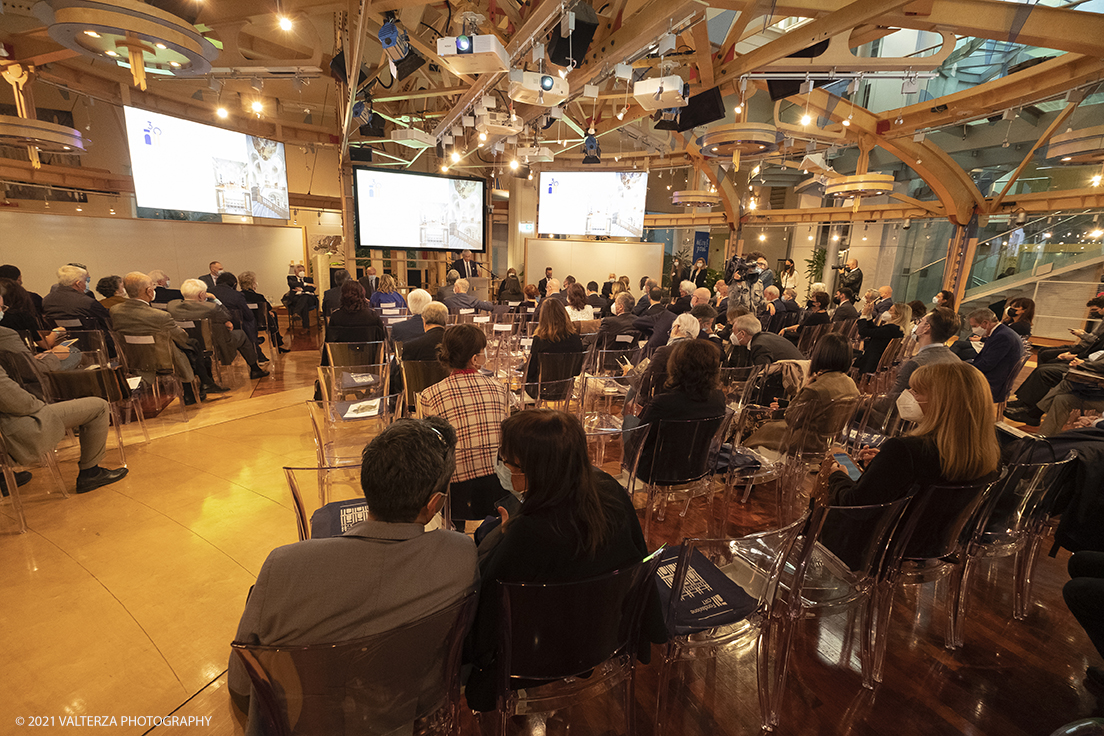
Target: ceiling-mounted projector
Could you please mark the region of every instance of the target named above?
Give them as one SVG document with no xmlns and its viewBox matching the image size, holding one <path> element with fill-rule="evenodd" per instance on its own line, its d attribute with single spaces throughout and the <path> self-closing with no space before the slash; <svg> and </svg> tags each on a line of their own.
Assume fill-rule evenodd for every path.
<svg viewBox="0 0 1104 736">
<path fill-rule="evenodd" d="M 528 163 L 549 162 L 553 161 L 554 157 L 550 149 L 546 147 L 535 147 L 519 147 L 516 151 L 516 156 Z"/>
<path fill-rule="evenodd" d="M 391 141 L 416 149 L 434 148 L 436 144 L 436 139 L 430 134 L 420 130 L 411 128 L 412 129 L 403 129 L 393 130 L 390 136 Z"/>
<path fill-rule="evenodd" d="M 489 112 L 488 114 L 480 117 L 476 127 L 481 131 L 493 136 L 510 136 L 520 134 L 524 128 L 524 123 L 520 118 L 516 118 L 512 121 L 509 112 Z"/>
<path fill-rule="evenodd" d="M 644 110 L 649 111 L 686 106 L 689 98 L 689 92 L 688 85 L 677 74 L 665 77 L 651 78 L 634 83 L 633 96 L 635 100 Z"/>
<path fill-rule="evenodd" d="M 565 101 L 569 95 L 570 87 L 566 80 L 547 74 L 516 70 L 511 70 L 508 96 L 514 101 L 523 103 L 548 107 L 556 106 Z"/>
<path fill-rule="evenodd" d="M 505 49 L 494 35 L 486 34 L 443 37 L 437 39 L 437 55 L 443 58 L 450 69 L 457 74 L 473 74 L 495 72 L 504 72 L 509 70 L 509 60 Z"/>
</svg>

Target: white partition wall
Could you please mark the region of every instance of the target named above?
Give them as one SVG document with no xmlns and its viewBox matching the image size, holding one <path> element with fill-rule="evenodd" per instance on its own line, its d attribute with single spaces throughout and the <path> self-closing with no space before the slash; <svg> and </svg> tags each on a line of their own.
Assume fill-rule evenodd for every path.
<svg viewBox="0 0 1104 736">
<path fill-rule="evenodd" d="M 553 276 L 562 282 L 564 276 L 571 275 L 583 285 L 592 280 L 600 284 L 606 281 L 609 273 L 628 276 L 631 291 L 639 297 L 639 279 L 646 275 L 660 280 L 663 274 L 663 243 L 530 238 L 526 240 L 525 282 L 536 284 L 544 277 L 545 267 L 553 267 Z"/>
<path fill-rule="evenodd" d="M 217 259 L 228 272 L 254 271 L 258 276 L 260 292 L 275 304 L 286 291 L 289 261 L 303 261 L 305 248 L 302 228 L 296 227 L 92 217 L 0 211 L 0 263 L 10 263 L 20 267 L 25 288 L 44 294 L 56 280 L 56 268 L 70 261 L 87 264 L 93 283 L 103 276 L 159 269 L 169 274 L 173 287 L 178 288 L 182 281 L 208 273 L 208 263 Z"/>
</svg>

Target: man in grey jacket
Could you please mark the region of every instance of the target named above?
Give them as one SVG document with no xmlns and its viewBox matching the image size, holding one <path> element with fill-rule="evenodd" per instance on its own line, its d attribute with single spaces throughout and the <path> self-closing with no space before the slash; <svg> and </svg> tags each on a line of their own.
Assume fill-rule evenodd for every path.
<svg viewBox="0 0 1104 736">
<path fill-rule="evenodd" d="M 915 332 L 919 348 L 915 355 L 901 364 L 894 387 L 888 392 L 894 399 L 908 388 L 911 375 L 919 367 L 930 364 L 959 362 L 959 359 L 944 343 L 959 332 L 960 320 L 953 310 L 943 307 L 937 307 L 925 315 L 917 325 Z"/>
</svg>

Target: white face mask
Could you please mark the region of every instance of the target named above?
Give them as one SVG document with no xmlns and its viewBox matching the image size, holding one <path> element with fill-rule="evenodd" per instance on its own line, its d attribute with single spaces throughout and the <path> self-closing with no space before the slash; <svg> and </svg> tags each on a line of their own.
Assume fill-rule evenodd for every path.
<svg viewBox="0 0 1104 736">
<path fill-rule="evenodd" d="M 896 401 L 896 405 L 902 419 L 912 422 L 918 422 L 922 420 L 924 416 L 922 408 L 912 392 L 910 390 L 906 390 L 899 395 Z"/>
<path fill-rule="evenodd" d="M 886 311 L 881 314 L 879 318 L 879 322 L 883 323 L 888 322 L 891 318 L 890 312 Z"/>
<path fill-rule="evenodd" d="M 986 337 L 986 329 L 980 326 L 976 326 L 971 328 L 971 332 L 976 336 L 981 337 Z"/>
<path fill-rule="evenodd" d="M 512 472 L 500 459 L 496 459 L 495 470 L 497 476 L 501 487 L 505 490 L 511 493 L 516 493 L 513 487 L 512 478 Z"/>
<path fill-rule="evenodd" d="M 938 295 L 932 298 L 932 303 L 938 305 L 940 304 L 939 297 Z"/>
</svg>

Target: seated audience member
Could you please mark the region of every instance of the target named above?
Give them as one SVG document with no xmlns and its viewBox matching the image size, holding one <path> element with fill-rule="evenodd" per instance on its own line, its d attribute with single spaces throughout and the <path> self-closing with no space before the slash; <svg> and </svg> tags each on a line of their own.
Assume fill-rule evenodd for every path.
<svg viewBox="0 0 1104 736">
<path fill-rule="evenodd" d="M 639 390 L 634 399 L 635 403 L 645 407 L 663 389 L 667 380 L 667 364 L 673 344 L 683 341 L 692 341 L 698 337 L 700 330 L 700 322 L 691 313 L 685 313 L 675 318 L 670 330 L 670 335 L 666 344 L 658 348 L 650 357 L 648 365 L 640 379 Z"/>
<path fill-rule="evenodd" d="M 641 316 L 651 307 L 662 300 L 658 299 L 654 302 L 651 300 L 650 295 L 653 289 L 659 289 L 659 285 L 653 278 L 645 278 L 642 288 L 642 294 L 631 312 L 637 316 Z"/>
<path fill-rule="evenodd" d="M 609 316 L 611 307 L 611 300 L 599 295 L 597 282 L 591 280 L 586 287 L 586 302 L 593 308 L 594 318 L 600 318 Z"/>
<path fill-rule="evenodd" d="M 260 342 L 257 327 L 257 320 L 244 295 L 237 290 L 238 281 L 234 274 L 225 271 L 217 278 L 215 288 L 209 291 L 226 309 L 230 316 L 235 329 L 241 329 L 256 348 L 258 359 L 267 363 L 268 359 L 259 348 Z"/>
<path fill-rule="evenodd" d="M 959 358 L 945 346 L 946 341 L 957 334 L 960 324 L 958 317 L 951 309 L 936 307 L 922 318 L 917 325 L 915 332 L 918 348 L 914 355 L 899 366 L 896 382 L 888 393 L 894 399 L 907 389 L 912 373 L 921 366 L 938 363 L 952 363 L 959 362 Z"/>
<path fill-rule="evenodd" d="M 621 284 L 624 291 L 631 294 L 630 283 L 629 278 L 625 275 L 621 275 L 618 280 Z"/>
<path fill-rule="evenodd" d="M 81 352 L 59 344 L 64 338 L 65 328 L 57 328 L 47 333 L 38 343 L 44 352 L 33 354 L 20 334 L 8 324 L 8 318 L 12 311 L 8 305 L 13 296 L 21 292 L 26 299 L 25 293 L 17 283 L 8 279 L 0 279 L 0 352 L 18 355 L 25 361 L 38 360 L 41 369 L 50 371 L 67 370 L 77 365 L 81 359 Z M 32 365 L 20 366 L 20 377 L 25 388 L 39 399 L 44 399 L 44 392 Z M 35 338 L 39 336 L 37 331 L 33 331 Z"/>
<path fill-rule="evenodd" d="M 470 284 L 467 279 L 458 279 L 454 285 L 454 293 L 444 301 L 449 310 L 450 314 L 459 314 L 461 310 L 469 309 L 490 312 L 494 312 L 494 305 L 489 302 L 481 300 L 469 293 Z"/>
<path fill-rule="evenodd" d="M 364 273 L 359 280 L 365 291 L 366 298 L 370 298 L 372 294 L 379 285 L 379 278 L 375 266 L 369 266 L 364 271 Z M 340 302 L 340 298 L 337 300 Z"/>
<path fill-rule="evenodd" d="M 321 302 L 321 306 L 322 314 L 327 317 L 340 306 L 341 290 L 341 286 L 350 276 L 349 272 L 345 269 L 338 269 L 333 274 L 331 279 L 333 286 L 324 292 Z"/>
<path fill-rule="evenodd" d="M 684 280 L 678 286 L 679 297 L 666 308 L 677 316 L 678 315 L 687 312 L 694 306 L 692 303 L 693 295 L 698 287 L 692 281 Z"/>
<path fill-rule="evenodd" d="M 365 298 L 363 286 L 358 282 L 348 278 L 342 285 L 341 300 L 338 309 L 331 314 L 325 336 L 327 342 L 383 342 L 388 338 L 384 324 Z"/>
<path fill-rule="evenodd" d="M 190 405 L 196 402 L 191 382 L 194 376 L 198 376 L 201 383 L 200 401 L 206 400 L 207 393 L 218 393 L 228 390 L 215 384 L 201 356 L 201 350 L 196 347 L 187 333 L 177 325 L 170 314 L 165 310 L 153 308 L 150 303 L 156 292 L 147 274 L 139 272 L 129 272 L 124 278 L 124 287 L 130 299 L 113 306 L 111 315 L 116 331 L 123 335 L 147 336 L 161 333 L 168 336 L 172 340 L 173 361 L 177 375 L 182 382 L 185 404 Z M 142 376 L 148 382 L 154 380 L 153 376 Z"/>
<path fill-rule="evenodd" d="M 10 264 L 0 265 L 0 278 L 5 279 L 9 279 L 15 282 L 21 287 L 25 289 L 21 275 L 21 271 L 17 266 Z M 32 303 L 36 320 L 42 323 L 43 310 L 42 305 L 42 297 L 38 294 L 29 290 L 25 290 Z"/>
<path fill-rule="evenodd" d="M 1104 552 L 1086 549 L 1074 553 L 1066 564 L 1071 580 L 1065 584 L 1062 590 L 1063 598 L 1070 611 L 1084 630 L 1099 655 L 1104 656 Z M 1104 668 L 1090 665 L 1085 672 L 1084 687 L 1097 694 L 1104 692 Z"/>
<path fill-rule="evenodd" d="M 510 313 L 529 313 L 536 309 L 537 305 L 538 292 L 536 286 L 532 284 L 528 284 L 524 287 L 523 294 L 523 298 L 519 304 L 510 309 Z"/>
<path fill-rule="evenodd" d="M 3 291 L 6 310 L 0 318 L 4 327 L 22 334 L 39 342 L 40 338 L 38 333 L 43 327 L 30 295 L 17 281 L 6 278 L 0 278 L 0 287 Z M 47 347 L 53 347 L 52 343 Z"/>
<path fill-rule="evenodd" d="M 1008 326 L 998 322 L 996 317 L 989 309 L 981 309 L 970 313 L 968 319 L 973 335 L 983 341 L 983 348 L 970 362 L 984 375 L 990 386 L 992 393 L 992 401 L 999 403 L 1005 400 L 1009 391 L 1013 373 L 1019 369 L 1019 361 L 1023 354 L 1024 348 L 1022 339 Z"/>
<path fill-rule="evenodd" d="M 576 283 L 572 283 L 566 290 L 567 302 L 567 312 L 570 320 L 574 322 L 595 319 L 594 309 L 591 305 L 587 303 L 586 294 L 582 286 Z"/>
<path fill-rule="evenodd" d="M 380 278 L 378 286 L 371 296 L 370 301 L 371 306 L 376 309 L 385 308 L 407 308 L 406 302 L 402 295 L 398 292 L 396 283 L 393 277 L 389 274 L 383 274 Z"/>
<path fill-rule="evenodd" d="M 1017 297 L 1007 302 L 1004 315 L 1001 322 L 1022 338 L 1030 337 L 1036 306 L 1034 300 L 1026 297 Z"/>
<path fill-rule="evenodd" d="M 112 330 L 112 320 L 109 312 L 86 290 L 91 280 L 86 269 L 75 266 L 67 265 L 57 269 L 57 289 L 53 291 L 43 298 L 44 316 L 54 320 L 94 319 L 96 329 L 106 332 Z"/>
<path fill-rule="evenodd" d="M 394 341 L 405 343 L 423 334 L 424 328 L 422 314 L 425 308 L 432 300 L 432 296 L 426 291 L 422 289 L 413 289 L 408 296 L 408 308 L 412 315 L 410 318 L 392 325 L 391 336 Z"/>
<path fill-rule="evenodd" d="M 831 504 L 852 506 L 878 504 L 893 501 L 919 488 L 939 483 L 963 484 L 996 478 L 1000 462 L 1000 453 L 992 416 L 990 392 L 985 377 L 973 366 L 959 362 L 924 365 L 912 374 L 909 389 L 896 400 L 902 419 L 918 423 L 915 428 L 903 436 L 888 439 L 877 449 L 865 449 L 859 453 L 858 463 L 866 467 L 858 481 L 852 481 L 841 465 L 827 458 L 822 472 L 828 472 L 828 485 Z M 852 530 L 843 525 L 824 527 L 822 542 L 849 564 L 856 564 L 855 549 L 861 549 L 864 541 L 851 538 Z"/>
<path fill-rule="evenodd" d="M 666 349 L 665 364 L 665 380 L 658 386 L 640 415 L 640 424 L 654 423 L 664 420 L 693 420 L 725 415 L 726 408 L 725 399 L 719 387 L 721 351 L 706 341 L 689 339 L 678 341 Z M 647 457 L 651 455 L 646 444 L 644 452 Z"/>
<path fill-rule="evenodd" d="M 892 303 L 885 313 L 886 317 L 882 321 L 872 317 L 874 310 L 870 303 L 864 309 L 863 314 L 858 323 L 858 335 L 863 338 L 863 351 L 856 360 L 855 367 L 862 373 L 874 373 L 886 349 L 892 340 L 904 337 L 911 332 L 911 309 L 905 303 Z"/>
<path fill-rule="evenodd" d="M 241 329 L 235 328 L 230 314 L 223 305 L 208 300 L 207 286 L 197 279 L 188 279 L 181 286 L 181 291 L 184 296 L 183 300 L 171 302 L 168 306 L 168 312 L 177 322 L 210 320 L 214 345 L 219 360 L 225 365 L 233 363 L 235 351 L 241 354 L 250 368 L 250 378 L 255 380 L 270 375 L 259 366 L 257 352 L 255 346 Z"/>
<path fill-rule="evenodd" d="M 834 404 L 840 400 L 859 396 L 858 388 L 847 373 L 851 369 L 852 353 L 849 341 L 842 335 L 831 333 L 821 337 L 813 351 L 809 368 L 809 382 L 803 386 L 789 403 L 782 420 L 766 422 L 741 444 L 754 449 L 762 448 L 783 453 L 803 453 L 822 452 L 828 448 L 821 445 L 818 430 L 827 427 L 843 427 L 848 417 L 841 416 Z"/>
<path fill-rule="evenodd" d="M 400 418 L 376 437 L 363 450 L 360 478 L 370 517 L 352 526 L 341 536 L 306 540 L 274 549 L 267 558 L 249 595 L 234 641 L 269 646 L 299 646 L 342 642 L 391 631 L 453 605 L 476 587 L 478 580 L 475 546 L 461 533 L 440 529 L 427 532 L 425 528 L 444 504 L 448 483 L 455 466 L 456 433 L 448 423 L 436 416 L 424 420 Z M 228 684 L 233 701 L 249 713 L 248 734 L 263 733 L 261 710 L 251 707 L 251 682 L 237 655 L 230 656 Z"/>
<path fill-rule="evenodd" d="M 183 299 L 183 296 L 180 290 L 170 288 L 170 282 L 169 277 L 163 270 L 154 270 L 148 273 L 156 288 L 156 295 L 153 303 L 166 304 L 174 300 Z"/>
<path fill-rule="evenodd" d="M 668 343 L 671 329 L 678 315 L 674 312 L 668 309 L 645 314 L 634 321 L 634 327 L 641 332 L 649 336 L 645 351 L 653 351 Z M 687 312 L 700 305 L 708 304 L 709 292 L 705 287 L 691 290 L 689 297 L 689 308 Z"/>
<path fill-rule="evenodd" d="M 831 322 L 837 322 L 851 320 L 857 320 L 859 316 L 859 312 L 852 303 L 854 299 L 854 294 L 848 287 L 841 287 L 836 290 L 836 300 L 838 305 L 832 315 Z"/>
<path fill-rule="evenodd" d="M 627 348 L 636 347 L 636 342 L 639 332 L 633 327 L 634 317 L 631 311 L 633 304 L 633 299 L 631 295 L 623 292 L 617 295 L 613 307 L 613 315 L 601 320 L 596 340 L 597 347 L 601 350 L 619 349 L 618 345 Z M 618 342 L 615 338 L 619 335 L 630 335 L 633 339 L 629 342 Z"/>
<path fill-rule="evenodd" d="M 617 274 L 610 272 L 607 281 L 603 283 L 600 294 L 602 298 L 606 299 L 608 301 L 612 301 L 614 296 L 612 292 L 614 283 L 618 283 Z M 641 287 L 642 289 L 647 278 L 647 277 L 641 278 Z"/>
<path fill-rule="evenodd" d="M 403 343 L 402 361 L 438 361 L 438 348 L 443 338 L 448 316 L 448 310 L 442 303 L 432 301 L 424 307 L 421 315 L 424 325 L 424 334 Z M 413 301 L 413 292 L 410 297 Z"/>
<path fill-rule="evenodd" d="M 925 315 L 927 312 L 927 307 L 921 300 L 914 300 L 907 303 L 911 310 L 912 320 L 913 324 L 917 324 Z"/>
<path fill-rule="evenodd" d="M 506 275 L 500 284 L 498 291 L 498 300 L 499 304 L 507 304 L 511 302 L 519 302 L 523 300 L 523 291 L 515 269 L 509 268 Z"/>
<path fill-rule="evenodd" d="M 715 309 L 708 304 L 699 304 L 692 309 L 690 313 L 699 323 L 700 330 L 697 339 L 704 340 L 713 343 L 723 354 L 723 347 L 724 343 L 714 332 L 714 324 L 717 317 L 717 313 Z"/>
<path fill-rule="evenodd" d="M 763 299 L 759 307 L 759 315 L 765 329 L 776 333 L 781 326 L 785 309 L 781 302 L 781 292 L 776 286 L 770 286 L 763 289 Z M 794 307 L 796 312 L 796 303 Z"/>
<path fill-rule="evenodd" d="M 728 296 L 728 285 L 722 280 L 718 280 L 714 286 L 714 297 L 709 304 L 718 312 L 718 324 L 725 324 L 727 320 Z"/>
<path fill-rule="evenodd" d="M 469 708 L 484 711 L 496 708 L 493 695 L 501 612 L 499 582 L 565 583 L 585 580 L 639 563 L 648 551 L 638 519 L 627 492 L 614 478 L 592 466 L 588 458 L 586 436 L 578 418 L 565 412 L 542 409 L 519 412 L 502 422 L 498 457 L 503 477 L 509 477 L 511 490 L 525 498 L 518 511 L 511 515 L 500 509 L 505 527 L 490 551 L 480 550 L 481 587 L 479 605 L 470 640 L 474 669 L 465 689 Z M 651 598 L 636 653 L 647 661 L 649 642 L 661 643 L 666 639 L 657 599 Z"/>
<path fill-rule="evenodd" d="M 583 353 L 584 349 L 577 327 L 568 317 L 566 307 L 555 299 L 549 298 L 544 301 L 539 312 L 539 322 L 533 338 L 526 376 L 526 383 L 532 385 L 538 382 L 540 372 L 541 354 Z"/>
<path fill-rule="evenodd" d="M 830 320 L 827 310 L 830 300 L 828 294 L 824 292 L 813 293 L 807 303 L 807 309 L 800 319 L 799 323 L 785 328 L 781 331 L 796 343 L 799 339 L 800 333 L 817 326 L 829 324 Z"/>
<path fill-rule="evenodd" d="M 101 305 L 106 309 L 110 310 L 111 307 L 127 298 L 122 286 L 122 277 L 115 275 L 102 277 L 97 283 L 96 288 L 96 292 L 105 298 L 99 300 Z"/>
<path fill-rule="evenodd" d="M 306 276 L 306 271 L 304 265 L 297 265 L 295 269 L 295 274 L 286 276 L 289 290 L 282 299 L 290 314 L 298 315 L 304 328 L 308 327 L 310 323 L 309 314 L 319 307 L 319 303 L 313 278 Z"/>
<path fill-rule="evenodd" d="M 1088 310 L 1088 319 L 1095 322 L 1093 330 L 1088 332 L 1079 328 L 1072 328 L 1068 331 L 1075 337 L 1078 338 L 1078 342 L 1072 345 L 1063 345 L 1050 348 L 1040 348 L 1037 353 L 1039 364 L 1055 361 L 1062 354 L 1068 352 L 1076 352 L 1081 349 L 1095 344 L 1104 334 L 1104 295 L 1099 295 L 1089 300 L 1086 304 Z"/>
<path fill-rule="evenodd" d="M 1074 380 L 1074 374 L 1068 375 L 1039 402 L 1038 409 L 1046 415 L 1039 429 L 1038 435 L 1051 436 L 1060 433 L 1066 424 L 1073 410 L 1104 409 L 1104 385 L 1095 380 Z M 1104 376 L 1104 350 L 1096 359 L 1088 361 L 1071 361 L 1071 367 L 1083 372 Z M 1032 424 L 1038 423 L 1036 419 Z"/>
<path fill-rule="evenodd" d="M 500 424 L 508 415 L 507 388 L 496 379 L 478 372 L 486 365 L 486 336 L 480 328 L 472 324 L 461 324 L 448 327 L 445 331 L 439 347 L 439 360 L 450 372 L 448 377 L 422 391 L 418 408 L 420 416 L 442 416 L 455 427 L 458 438 L 457 469 L 450 491 L 453 519 L 480 519 L 494 512 L 494 503 L 505 494 L 498 481 L 494 465 L 494 449 L 501 441 Z"/>
<path fill-rule="evenodd" d="M 891 287 L 887 285 L 878 288 L 878 297 L 873 303 L 873 319 L 877 320 L 895 303 L 893 300 L 893 291 Z"/>
<path fill-rule="evenodd" d="M 567 305 L 566 293 L 561 290 L 561 284 L 559 280 L 553 278 L 548 280 L 546 286 L 546 294 L 543 299 L 554 299 L 560 301 L 562 305 Z"/>
<path fill-rule="evenodd" d="M 217 261 L 214 261 L 209 264 L 209 272 L 199 277 L 198 280 L 202 281 L 209 289 L 213 289 L 217 281 L 218 276 L 224 271 L 221 263 Z"/>
<path fill-rule="evenodd" d="M 256 304 L 260 308 L 253 310 L 251 306 L 249 311 L 254 312 L 258 330 L 267 326 L 270 333 L 274 338 L 279 352 L 284 354 L 291 351 L 283 347 L 283 340 L 279 330 L 277 316 L 270 303 L 265 296 L 257 291 L 258 283 L 255 272 L 245 271 L 239 274 L 239 285 L 242 296 L 248 306 Z M 260 324 L 263 318 L 264 325 Z"/>
<path fill-rule="evenodd" d="M 749 348 L 747 358 L 750 365 L 766 365 L 782 360 L 803 360 L 804 357 L 792 342 L 779 335 L 764 331 L 757 317 L 747 314 L 732 319 L 730 310 L 730 322 L 732 326 L 730 340 L 734 346 Z"/>
<path fill-rule="evenodd" d="M 933 304 L 938 307 L 943 307 L 954 310 L 955 306 L 955 301 L 953 292 L 949 290 L 941 290 L 932 299 Z"/>
</svg>

